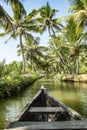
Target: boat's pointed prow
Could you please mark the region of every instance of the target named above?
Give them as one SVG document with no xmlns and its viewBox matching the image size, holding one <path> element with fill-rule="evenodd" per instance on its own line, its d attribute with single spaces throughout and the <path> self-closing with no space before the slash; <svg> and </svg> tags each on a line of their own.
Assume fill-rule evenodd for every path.
<svg viewBox="0 0 87 130">
<path fill-rule="evenodd" d="M 40 89 L 42 90 L 45 90 L 46 89 L 42 84 Z"/>
</svg>

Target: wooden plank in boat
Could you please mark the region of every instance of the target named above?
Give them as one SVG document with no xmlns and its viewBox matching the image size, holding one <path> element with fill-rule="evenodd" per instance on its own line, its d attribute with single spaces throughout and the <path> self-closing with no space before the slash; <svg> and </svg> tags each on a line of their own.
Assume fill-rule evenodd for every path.
<svg viewBox="0 0 87 130">
<path fill-rule="evenodd" d="M 29 112 L 35 113 L 33 112 L 38 113 L 53 113 L 65 111 L 61 108 L 63 107 L 30 107 Z"/>
<path fill-rule="evenodd" d="M 9 125 L 10 128 L 4 130 L 87 130 L 87 121 L 63 121 L 61 122 L 14 122 Z"/>
</svg>

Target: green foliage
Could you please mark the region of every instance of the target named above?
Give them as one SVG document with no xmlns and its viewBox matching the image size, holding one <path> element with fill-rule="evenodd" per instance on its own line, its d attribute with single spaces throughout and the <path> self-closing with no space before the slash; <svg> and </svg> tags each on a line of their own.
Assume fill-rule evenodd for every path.
<svg viewBox="0 0 87 130">
<path fill-rule="evenodd" d="M 40 24 L 39 27 L 39 31 L 41 34 L 47 29 L 50 36 L 53 35 L 55 35 L 57 29 L 57 31 L 60 31 L 62 26 L 60 23 L 60 20 L 57 18 L 55 18 L 55 13 L 56 15 L 57 10 L 51 8 L 48 2 L 47 2 L 45 6 L 41 7 L 39 10 L 40 14 L 40 18 L 39 16 L 38 20 Z"/>
<path fill-rule="evenodd" d="M 21 74 L 22 70 L 22 63 L 20 62 L 13 61 L 13 62 L 7 65 L 5 62 L 5 58 L 4 60 L 0 62 L 0 78 L 4 77 L 5 79 L 9 77 L 10 75 L 11 77 L 16 74 Z"/>
<path fill-rule="evenodd" d="M 4 59 L 1 63 L 0 61 L 0 77 L 2 77 L 3 76 L 5 72 L 4 69 L 6 65 L 5 62 L 5 61 Z"/>
<path fill-rule="evenodd" d="M 16 75 L 13 77 L 9 77 L 11 78 L 4 80 L 6 79 L 1 78 L 0 81 L 0 97 L 3 98 L 13 96 L 19 92 L 23 89 L 25 89 L 25 88 L 30 86 L 38 77 L 37 75 L 34 75 L 27 77 L 20 75 Z"/>
<path fill-rule="evenodd" d="M 0 97 L 3 98 L 13 96 L 15 96 L 13 95 L 19 92 L 23 89 L 25 89 L 25 87 L 27 87 L 32 83 L 38 78 L 38 75 L 37 75 L 33 73 L 31 73 L 33 74 L 29 76 L 29 74 L 23 75 L 22 74 L 22 62 L 18 62 L 14 61 L 11 63 L 7 65 L 5 62 L 5 61 L 4 59 L 1 63 L 0 61 Z"/>
</svg>

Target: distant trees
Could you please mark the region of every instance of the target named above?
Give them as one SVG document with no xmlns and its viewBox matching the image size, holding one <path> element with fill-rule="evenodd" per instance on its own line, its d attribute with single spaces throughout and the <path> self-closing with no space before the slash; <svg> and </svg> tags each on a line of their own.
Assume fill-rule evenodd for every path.
<svg viewBox="0 0 87 130">
<path fill-rule="evenodd" d="M 27 63 L 30 67 L 32 70 L 32 71 L 36 71 L 36 68 L 38 71 L 38 67 L 41 66 L 42 62 L 43 62 L 45 55 L 44 57 L 44 53 L 47 51 L 47 47 L 38 45 L 40 44 L 40 39 L 41 38 L 37 37 L 34 39 L 33 40 L 28 38 L 24 44 L 23 46 L 25 58 Z M 21 50 L 19 48 L 18 53 L 19 56 L 21 54 Z"/>
<path fill-rule="evenodd" d="M 10 75 L 11 77 L 17 74 L 21 74 L 22 68 L 22 62 L 18 62 L 14 61 L 12 63 L 6 64 L 6 62 L 4 58 L 3 61 L 0 62 L 0 78 L 4 78 L 5 79 L 9 77 Z"/>
</svg>

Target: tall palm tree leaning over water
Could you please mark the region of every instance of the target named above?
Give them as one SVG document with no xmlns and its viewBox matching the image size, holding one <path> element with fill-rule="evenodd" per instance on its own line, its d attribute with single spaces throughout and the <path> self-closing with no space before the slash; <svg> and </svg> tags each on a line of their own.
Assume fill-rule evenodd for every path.
<svg viewBox="0 0 87 130">
<path fill-rule="evenodd" d="M 37 11 L 36 10 L 32 10 L 32 12 L 27 15 L 26 11 L 21 2 L 17 0 L 4 0 L 7 2 L 11 2 L 11 5 L 13 13 L 13 17 L 10 16 L 4 9 L 0 4 L 0 26 L 3 30 L 2 34 L 1 32 L 0 35 L 1 36 L 9 35 L 9 37 L 6 41 L 6 42 L 12 38 L 17 39 L 15 38 L 19 37 L 20 45 L 22 54 L 23 64 L 23 74 L 25 71 L 25 58 L 23 48 L 22 38 L 23 36 L 26 40 L 26 37 L 31 37 L 29 38 L 33 39 L 33 37 L 30 32 L 29 34 L 28 32 L 33 30 L 34 31 L 36 32 L 37 31 L 34 17 L 37 13 Z"/>
</svg>

